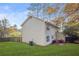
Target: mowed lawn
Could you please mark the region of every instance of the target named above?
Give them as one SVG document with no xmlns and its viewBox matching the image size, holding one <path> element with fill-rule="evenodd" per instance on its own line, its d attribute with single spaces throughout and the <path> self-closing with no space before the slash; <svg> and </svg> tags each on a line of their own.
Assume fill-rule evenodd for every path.
<svg viewBox="0 0 79 59">
<path fill-rule="evenodd" d="M 61 46 L 62 45 L 54 45 L 56 44 L 47 46 L 44 47 L 42 46 L 35 46 L 37 45 L 31 46 L 27 45 L 29 44 L 24 43 L 10 42 L 0 42 L 0 56 L 67 56 L 65 55 L 69 56 L 73 56 L 71 55 L 76 56 L 74 55 L 79 56 L 79 44 L 65 44 Z"/>
</svg>

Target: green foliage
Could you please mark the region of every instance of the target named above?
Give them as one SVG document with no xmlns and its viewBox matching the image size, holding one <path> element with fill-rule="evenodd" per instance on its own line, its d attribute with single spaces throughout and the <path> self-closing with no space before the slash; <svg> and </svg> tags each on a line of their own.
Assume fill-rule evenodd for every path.
<svg viewBox="0 0 79 59">
<path fill-rule="evenodd" d="M 65 34 L 70 34 L 68 35 L 72 34 L 70 35 L 75 35 L 79 36 L 79 22 L 77 22 L 73 21 L 75 22 L 71 21 L 66 24 L 66 29 L 64 31 Z"/>
<path fill-rule="evenodd" d="M 9 33 L 8 37 L 21 37 L 21 32 L 17 31 L 14 31 L 16 32 Z"/>
<path fill-rule="evenodd" d="M 21 37 L 21 31 L 19 31 L 19 28 L 18 30 L 16 25 L 12 26 L 11 26 L 7 29 L 8 31 L 8 37 Z"/>
<path fill-rule="evenodd" d="M 1 38 L 10 37 L 20 37 L 21 36 L 21 32 L 17 29 L 17 25 L 11 26 L 10 27 L 8 19 L 4 18 L 5 19 L 0 20 L 0 36 Z"/>
</svg>

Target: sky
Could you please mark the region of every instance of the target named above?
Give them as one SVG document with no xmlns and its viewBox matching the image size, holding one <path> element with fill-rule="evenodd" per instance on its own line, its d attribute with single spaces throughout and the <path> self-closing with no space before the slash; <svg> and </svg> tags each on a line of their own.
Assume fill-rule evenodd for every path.
<svg viewBox="0 0 79 59">
<path fill-rule="evenodd" d="M 4 19 L 4 17 L 7 18 L 10 24 L 11 25 L 15 25 L 15 24 L 19 27 L 17 28 L 22 28 L 20 26 L 27 17 L 28 13 L 28 8 L 30 5 L 31 4 L 26 4 L 22 3 L 24 4 L 20 3 L 15 4 L 17 3 L 8 3 L 10 4 L 6 3 L 0 3 L 0 20 Z"/>
<path fill-rule="evenodd" d="M 4 19 L 4 17 L 7 18 L 10 24 L 11 25 L 15 25 L 15 24 L 19 27 L 17 28 L 21 28 L 21 24 L 25 21 L 26 18 L 27 20 L 28 12 L 29 12 L 28 8 L 31 6 L 30 3 L 0 3 L 0 20 Z M 53 6 L 56 6 L 56 4 L 53 4 Z M 61 4 L 61 6 L 62 6 L 62 5 Z"/>
</svg>

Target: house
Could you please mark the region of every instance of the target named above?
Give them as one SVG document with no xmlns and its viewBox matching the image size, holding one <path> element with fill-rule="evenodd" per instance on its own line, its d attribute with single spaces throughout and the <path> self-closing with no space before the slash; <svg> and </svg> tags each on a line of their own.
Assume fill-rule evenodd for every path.
<svg viewBox="0 0 79 59">
<path fill-rule="evenodd" d="M 38 45 L 45 46 L 51 44 L 53 40 L 57 39 L 57 35 L 56 37 L 57 31 L 60 29 L 58 27 L 53 24 L 49 21 L 45 21 L 38 18 L 37 17 L 29 16 L 24 22 L 22 25 L 22 41 L 28 43 L 32 41 L 33 42 Z"/>
</svg>

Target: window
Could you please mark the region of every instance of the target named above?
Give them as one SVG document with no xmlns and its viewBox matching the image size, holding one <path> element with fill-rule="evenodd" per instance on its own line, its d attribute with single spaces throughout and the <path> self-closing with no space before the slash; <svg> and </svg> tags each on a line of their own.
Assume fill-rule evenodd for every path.
<svg viewBox="0 0 79 59">
<path fill-rule="evenodd" d="M 47 38 L 46 41 L 49 42 L 50 41 L 50 37 L 49 36 L 45 37 Z"/>
<path fill-rule="evenodd" d="M 48 30 L 50 30 L 48 26 L 47 29 Z"/>
</svg>

